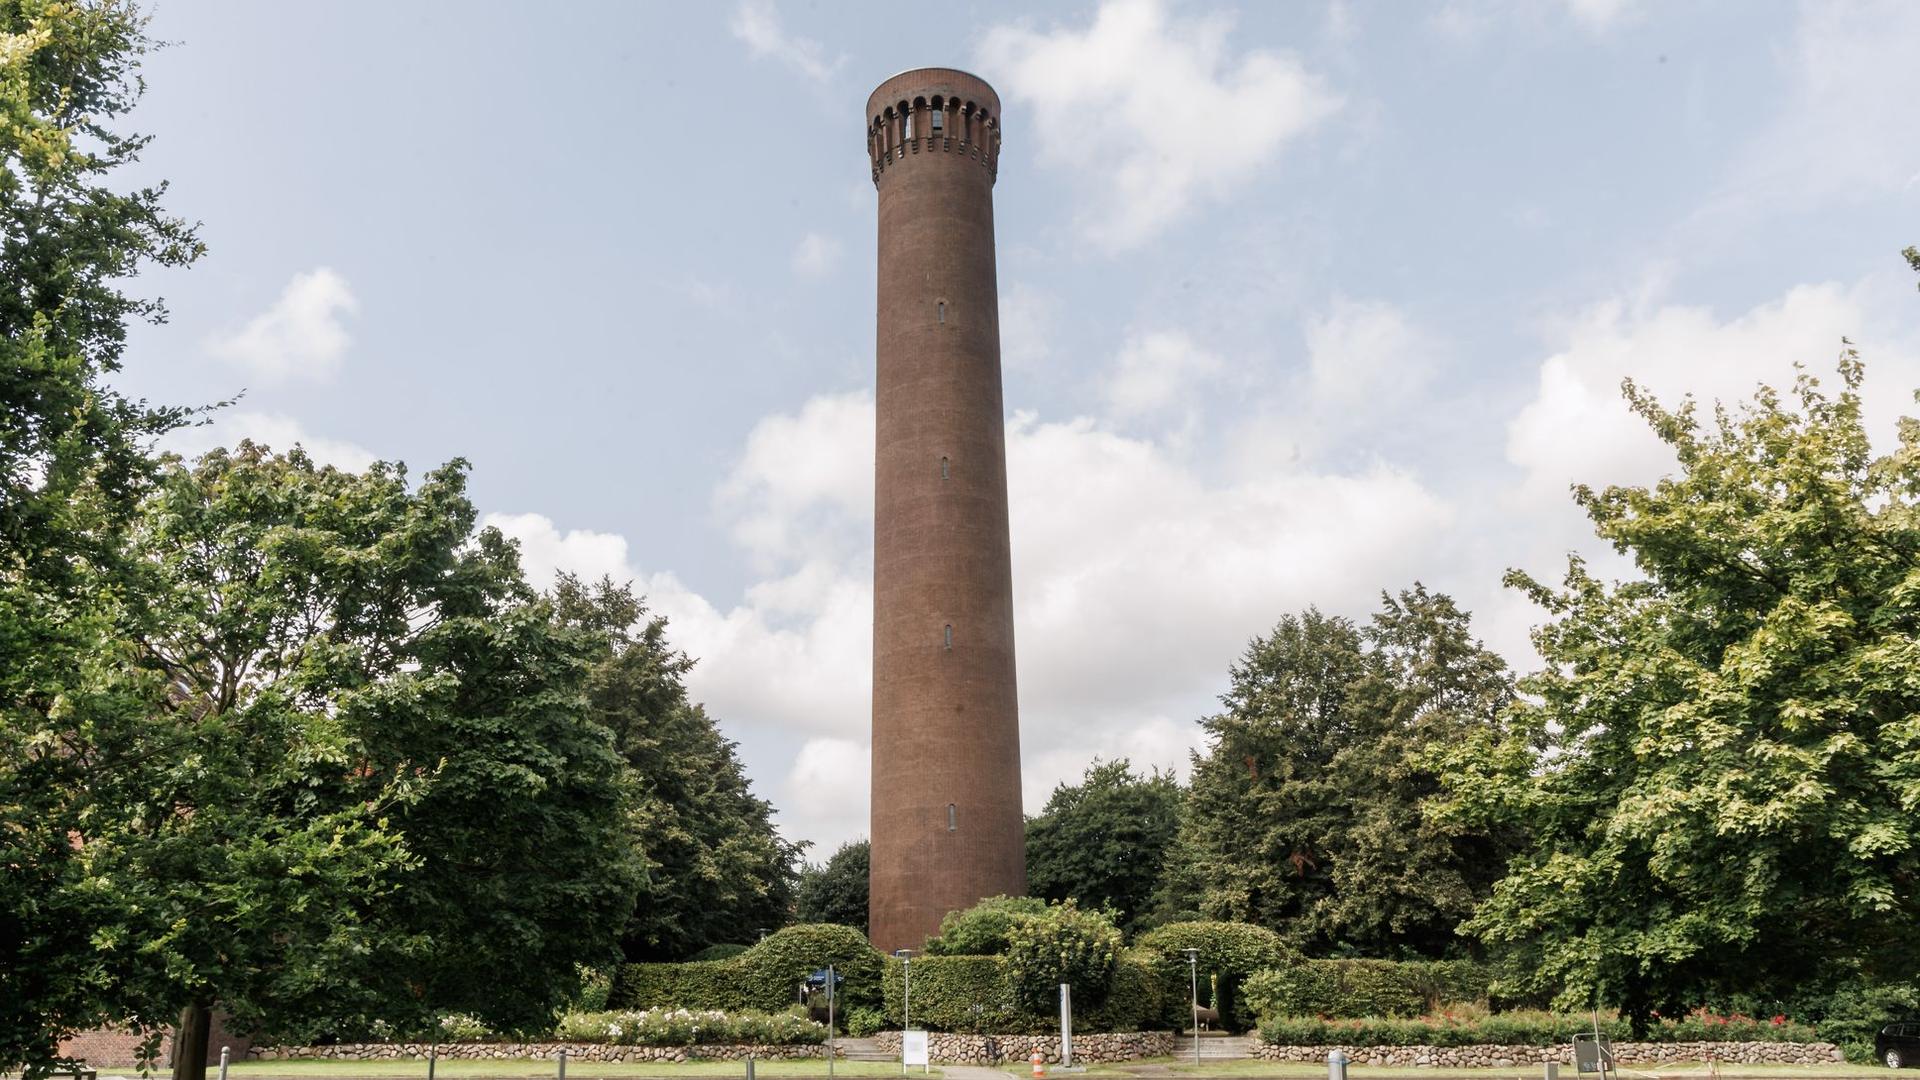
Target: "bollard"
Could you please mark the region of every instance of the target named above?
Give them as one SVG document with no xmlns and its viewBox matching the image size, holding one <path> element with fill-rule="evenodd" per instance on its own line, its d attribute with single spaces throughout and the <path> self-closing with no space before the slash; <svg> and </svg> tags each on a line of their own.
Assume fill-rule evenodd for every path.
<svg viewBox="0 0 1920 1080">
<path fill-rule="evenodd" d="M 746 1080 L 755 1080 L 755 1061 L 753 1056 L 749 1055 L 746 1060 Z"/>
<path fill-rule="evenodd" d="M 1348 1059 L 1343 1051 L 1336 1049 L 1328 1052 L 1327 1059 L 1329 1080 L 1347 1080 L 1347 1071 Z"/>
<path fill-rule="evenodd" d="M 564 1047 L 557 1052 L 557 1080 L 566 1080 L 567 1050 Z"/>
<path fill-rule="evenodd" d="M 224 1045 L 221 1051 L 219 1067 L 219 1080 L 228 1080 L 228 1071 L 230 1055 L 230 1047 Z"/>
<path fill-rule="evenodd" d="M 427 1080 L 435 1080 L 435 1074 L 437 1062 L 437 1043 L 430 1044 L 429 1055 L 427 1061 Z"/>
<path fill-rule="evenodd" d="M 1545 1063 L 1544 1080 L 1559 1080 L 1559 1063 L 1556 1061 L 1550 1061 Z"/>
</svg>

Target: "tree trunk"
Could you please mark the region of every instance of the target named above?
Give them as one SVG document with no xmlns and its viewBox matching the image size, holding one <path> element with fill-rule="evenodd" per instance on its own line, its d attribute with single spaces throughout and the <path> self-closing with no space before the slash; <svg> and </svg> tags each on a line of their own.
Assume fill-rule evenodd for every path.
<svg viewBox="0 0 1920 1080">
<path fill-rule="evenodd" d="M 210 1035 L 211 1008 L 208 1004 L 194 1003 L 183 1009 L 174 1035 L 172 1080 L 205 1080 L 206 1076 Z"/>
</svg>

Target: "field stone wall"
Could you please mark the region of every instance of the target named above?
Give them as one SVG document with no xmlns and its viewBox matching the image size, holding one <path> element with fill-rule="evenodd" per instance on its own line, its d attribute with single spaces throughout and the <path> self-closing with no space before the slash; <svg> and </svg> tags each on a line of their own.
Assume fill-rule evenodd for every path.
<svg viewBox="0 0 1920 1080">
<path fill-rule="evenodd" d="M 1059 1035 L 983 1035 L 941 1032 L 928 1032 L 929 1056 L 932 1062 L 958 1064 L 988 1064 L 1028 1061 L 1036 1046 L 1049 1064 L 1061 1063 Z M 1093 1064 L 1116 1062 L 1171 1055 L 1174 1038 L 1172 1032 L 1122 1032 L 1074 1035 L 1072 1041 L 1074 1062 Z M 900 1031 L 882 1031 L 875 1036 L 875 1041 L 883 1052 L 896 1056 L 900 1053 L 901 1035 Z"/>
<path fill-rule="evenodd" d="M 1571 1048 L 1565 1045 L 1543 1046 L 1482 1045 L 1462 1046 L 1392 1046 L 1270 1045 L 1256 1039 L 1252 1055 L 1263 1060 L 1294 1062 L 1324 1062 L 1331 1050 L 1343 1050 L 1353 1064 L 1384 1066 L 1411 1066 L 1505 1068 L 1553 1062 L 1572 1064 Z M 1753 1042 L 1721 1042 L 1613 1043 L 1615 1061 L 1637 1065 L 1710 1060 L 1735 1064 L 1825 1064 L 1845 1061 L 1841 1050 L 1832 1043 Z"/>
<path fill-rule="evenodd" d="M 471 1042 L 436 1044 L 440 1060 L 527 1059 L 553 1059 L 564 1049 L 570 1061 L 607 1062 L 681 1062 L 691 1060 L 743 1060 L 749 1057 L 764 1060 L 824 1059 L 825 1045 L 781 1045 L 719 1044 L 684 1046 L 644 1046 L 591 1043 L 527 1042 Z M 364 1061 L 397 1059 L 426 1060 L 430 1045 L 422 1043 L 381 1043 L 249 1048 L 245 1057 L 251 1060 L 314 1059 Z M 845 1058 L 844 1048 L 836 1048 L 836 1058 Z"/>
</svg>

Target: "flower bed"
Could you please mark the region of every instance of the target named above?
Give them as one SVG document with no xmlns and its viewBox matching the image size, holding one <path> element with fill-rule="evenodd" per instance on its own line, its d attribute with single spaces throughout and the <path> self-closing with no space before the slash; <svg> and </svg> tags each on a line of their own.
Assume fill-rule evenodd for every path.
<svg viewBox="0 0 1920 1080">
<path fill-rule="evenodd" d="M 636 1046 L 678 1046 L 732 1044 L 780 1045 L 822 1044 L 828 1034 L 824 1025 L 790 1013 L 698 1011 L 682 1009 L 655 1009 L 566 1014 L 558 1023 L 555 1033 L 561 1041 Z"/>
</svg>

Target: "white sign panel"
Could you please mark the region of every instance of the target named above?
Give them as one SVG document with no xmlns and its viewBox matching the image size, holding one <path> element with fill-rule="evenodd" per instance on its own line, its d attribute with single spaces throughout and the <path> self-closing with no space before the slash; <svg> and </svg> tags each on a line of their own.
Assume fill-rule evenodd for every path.
<svg viewBox="0 0 1920 1080">
<path fill-rule="evenodd" d="M 902 1040 L 903 1065 L 917 1065 L 927 1066 L 929 1062 L 928 1033 L 923 1030 L 903 1031 Z"/>
</svg>

